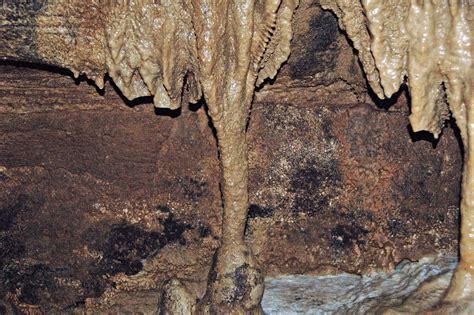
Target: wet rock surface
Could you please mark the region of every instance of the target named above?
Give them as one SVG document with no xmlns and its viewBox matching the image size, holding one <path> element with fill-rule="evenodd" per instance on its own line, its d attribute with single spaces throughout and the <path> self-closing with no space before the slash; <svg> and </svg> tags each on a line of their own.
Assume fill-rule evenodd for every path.
<svg viewBox="0 0 474 315">
<path fill-rule="evenodd" d="M 157 291 L 165 281 L 174 278 L 184 281 L 196 296 L 202 294 L 214 250 L 219 246 L 221 210 L 216 142 L 203 104 L 177 112 L 154 109 L 149 98 L 128 103 L 108 84 L 103 94 L 83 80 L 75 81 L 57 69 L 33 69 L 5 63 L 0 70 L 0 297 L 26 309 L 38 304 L 41 310 L 71 310 L 82 307 L 110 306 L 126 294 L 141 301 L 160 298 Z M 455 130 L 447 128 L 437 143 L 421 134 L 411 134 L 408 124 L 407 96 L 403 93 L 389 102 L 374 104 L 355 56 L 345 37 L 338 31 L 335 17 L 320 9 L 316 2 L 306 2 L 295 12 L 293 53 L 275 81 L 263 87 L 256 95 L 249 124 L 250 204 L 246 236 L 268 276 L 291 274 L 348 272 L 365 273 L 375 269 L 389 269 L 405 258 L 414 260 L 438 252 L 454 252 L 457 244 L 459 189 L 461 166 L 461 155 Z"/>
</svg>

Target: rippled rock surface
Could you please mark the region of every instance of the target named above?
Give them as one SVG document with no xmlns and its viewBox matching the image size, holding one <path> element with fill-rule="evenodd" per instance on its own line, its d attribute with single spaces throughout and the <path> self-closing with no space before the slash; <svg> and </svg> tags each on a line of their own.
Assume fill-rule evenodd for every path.
<svg viewBox="0 0 474 315">
<path fill-rule="evenodd" d="M 392 272 L 377 272 L 364 276 L 349 274 L 322 276 L 301 275 L 287 276 L 266 279 L 266 289 L 262 304 L 265 314 L 367 314 L 380 313 L 390 307 L 396 307 L 410 297 L 413 306 L 421 308 L 432 305 L 437 302 L 448 285 L 456 264 L 456 258 L 449 256 L 426 257 L 417 262 L 402 261 Z M 428 279 L 436 279 L 433 285 L 414 296 L 410 296 Z M 415 307 L 405 311 L 416 311 Z"/>
</svg>

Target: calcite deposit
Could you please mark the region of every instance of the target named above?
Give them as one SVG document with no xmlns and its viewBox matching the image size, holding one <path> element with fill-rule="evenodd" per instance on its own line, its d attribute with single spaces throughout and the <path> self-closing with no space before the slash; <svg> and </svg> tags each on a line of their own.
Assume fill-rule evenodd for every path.
<svg viewBox="0 0 474 315">
<path fill-rule="evenodd" d="M 299 0 L 244 0 L 212 1 L 184 0 L 180 1 L 94 1 L 7 3 L 1 8 L 0 55 L 3 59 L 40 63 L 70 69 L 76 77 L 83 74 L 94 81 L 100 89 L 104 87 L 104 74 L 108 74 L 124 96 L 130 99 L 152 96 L 156 107 L 176 109 L 185 104 L 198 102 L 203 96 L 216 133 L 219 151 L 223 208 L 221 244 L 213 261 L 206 293 L 197 306 L 180 281 L 170 281 L 165 287 L 162 306 L 167 309 L 211 313 L 244 312 L 260 312 L 260 302 L 263 291 L 263 273 L 244 237 L 248 212 L 266 214 L 265 207 L 249 207 L 247 143 L 246 130 L 255 87 L 274 75 L 289 55 L 292 35 L 291 20 Z M 460 129 L 466 150 L 463 185 L 461 259 L 446 301 L 459 305 L 459 300 L 472 298 L 473 291 L 472 276 L 473 256 L 471 182 L 473 171 L 469 140 L 471 121 L 469 110 L 472 105 L 472 1 L 322 1 L 324 6 L 333 10 L 356 48 L 372 89 L 379 97 L 390 96 L 397 91 L 407 75 L 412 99 L 411 121 L 414 131 L 427 130 L 438 136 L 450 109 Z M 168 243 L 180 241 L 190 226 L 176 223 L 169 209 L 160 207 L 165 218 L 160 219 L 165 227 L 163 233 L 147 232 L 116 224 L 112 230 L 119 242 L 128 235 L 145 235 L 154 241 L 137 245 L 137 250 L 144 252 L 142 258 Z M 369 230 L 357 225 L 338 225 L 331 231 L 333 245 L 343 247 L 351 246 L 358 253 Z M 294 194 L 299 194 L 295 207 L 303 212 L 312 210 L 314 204 L 326 209 L 332 207 L 336 198 L 322 194 L 316 201 L 301 194 L 309 183 L 294 183 Z M 341 179 L 330 169 L 321 175 L 306 172 L 298 173 L 301 182 L 310 177 L 319 177 L 335 187 Z M 42 198 L 19 198 L 21 211 L 42 206 Z M 134 274 L 143 263 L 134 259 L 127 266 L 110 264 L 122 272 Z M 378 237 L 381 249 L 390 261 L 394 255 L 383 237 Z M 393 231 L 403 230 L 403 222 L 392 221 Z M 47 267 L 38 265 L 38 272 L 48 274 L 52 272 Z M 113 241 L 104 245 L 105 250 L 113 251 Z M 137 282 L 145 281 L 138 277 Z"/>
<path fill-rule="evenodd" d="M 207 293 L 198 308 L 205 312 L 257 311 L 263 292 L 263 277 L 262 272 L 244 239 L 248 207 L 248 170 L 246 128 L 255 85 L 274 75 L 288 56 L 291 37 L 291 19 L 299 0 L 239 0 L 218 2 L 210 1 L 162 1 L 86 2 L 81 1 L 49 3 L 39 7 L 6 6 L 5 13 L 9 24 L 8 14 L 19 14 L 17 19 L 9 18 L 14 23 L 27 24 L 28 28 L 12 26 L 2 38 L 2 58 L 19 58 L 24 61 L 39 61 L 69 69 L 76 75 L 85 74 L 94 80 L 99 88 L 103 88 L 103 78 L 106 71 L 125 96 L 130 99 L 154 94 L 155 107 L 175 109 L 185 103 L 198 101 L 203 93 L 213 125 L 216 130 L 221 163 L 223 208 L 222 244 L 217 254 Z M 30 52 L 18 53 L 16 46 L 26 39 L 35 42 Z"/>
<path fill-rule="evenodd" d="M 323 7 L 332 9 L 340 19 L 340 25 L 344 28 L 358 50 L 370 84 L 379 97 L 390 97 L 404 82 L 406 76 L 411 96 L 411 112 L 410 121 L 414 131 L 426 130 L 438 137 L 446 119 L 452 114 L 460 130 L 465 152 L 462 190 L 461 219 L 460 263 L 456 270 L 442 307 L 455 312 L 465 311 L 462 300 L 471 301 L 474 297 L 474 145 L 471 140 L 474 135 L 474 114 L 473 79 L 474 3 L 469 0 L 450 1 L 446 0 L 414 1 L 382 1 L 370 0 L 354 1 L 339 0 L 335 1 L 322 1 Z"/>
</svg>

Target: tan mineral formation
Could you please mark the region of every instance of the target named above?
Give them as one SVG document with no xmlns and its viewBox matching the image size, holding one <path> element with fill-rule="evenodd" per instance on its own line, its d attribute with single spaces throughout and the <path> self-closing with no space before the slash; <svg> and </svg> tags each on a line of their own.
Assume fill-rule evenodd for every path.
<svg viewBox="0 0 474 315">
<path fill-rule="evenodd" d="M 95 81 L 99 89 L 104 87 L 104 75 L 108 73 L 122 93 L 129 99 L 152 95 L 156 107 L 175 109 L 189 102 L 197 102 L 203 96 L 208 106 L 209 115 L 217 132 L 222 174 L 221 186 L 223 201 L 222 245 L 216 254 L 205 297 L 197 304 L 179 281 L 172 281 L 165 286 L 162 311 L 173 313 L 259 313 L 263 287 L 263 272 L 244 240 L 248 203 L 248 171 L 246 127 L 255 86 L 274 76 L 290 53 L 291 19 L 299 0 L 164 0 L 90 1 L 57 1 L 26 3 L 6 2 L 1 10 L 3 16 L 0 36 L 1 58 L 53 65 L 70 69 L 76 76 L 84 74 Z M 474 155 L 474 107 L 472 95 L 472 64 L 474 4 L 473 0 L 355 0 L 321 0 L 323 6 L 334 11 L 356 48 L 372 89 L 380 98 L 392 96 L 407 79 L 412 98 L 411 123 L 415 131 L 428 130 L 438 137 L 444 122 L 451 112 L 460 128 L 465 150 L 463 181 L 461 259 L 449 290 L 440 307 L 457 312 L 469 310 L 465 305 L 474 299 Z"/>
<path fill-rule="evenodd" d="M 473 69 L 474 29 L 474 0 L 395 0 L 391 1 L 377 0 L 350 1 L 346 0 L 323 0 L 323 7 L 331 9 L 339 18 L 341 28 L 345 29 L 357 49 L 370 84 L 379 97 L 389 97 L 399 90 L 401 84 L 407 80 L 411 96 L 411 114 L 410 121 L 414 131 L 426 130 L 438 137 L 445 121 L 451 113 L 455 119 L 461 133 L 465 154 L 462 187 L 461 220 L 460 261 L 446 295 L 438 308 L 438 312 L 472 313 L 474 296 L 474 100 L 472 93 L 474 73 Z"/>
<path fill-rule="evenodd" d="M 153 95 L 156 107 L 175 109 L 189 102 L 197 102 L 203 94 L 208 106 L 208 112 L 217 133 L 222 175 L 221 187 L 224 207 L 223 211 L 222 244 L 216 255 L 205 298 L 195 307 L 195 312 L 214 313 L 236 313 L 261 312 L 260 303 L 263 293 L 263 274 L 244 238 L 248 206 L 248 170 L 246 128 L 255 86 L 276 75 L 277 70 L 290 54 L 291 20 L 299 0 L 229 0 L 223 1 L 201 0 L 139 0 L 135 1 L 87 1 L 51 2 L 43 6 L 13 6 L 11 11 L 24 10 L 20 20 L 11 19 L 10 31 L 0 38 L 3 58 L 45 63 L 70 69 L 75 75 L 84 74 L 95 81 L 98 87 L 103 88 L 105 72 L 109 75 L 128 99 Z M 163 306 L 172 312 L 191 310 L 192 299 L 176 299 L 184 289 L 178 282 L 170 282 Z M 7 6 L 5 23 L 9 23 L 8 12 Z"/>
</svg>

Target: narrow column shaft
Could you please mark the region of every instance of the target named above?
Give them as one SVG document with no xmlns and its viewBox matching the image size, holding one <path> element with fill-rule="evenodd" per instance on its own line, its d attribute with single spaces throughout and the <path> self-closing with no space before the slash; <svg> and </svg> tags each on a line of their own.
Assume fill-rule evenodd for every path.
<svg viewBox="0 0 474 315">
<path fill-rule="evenodd" d="M 246 137 L 244 132 L 239 132 L 235 134 L 227 134 L 219 139 L 220 151 L 222 167 L 222 192 L 224 205 L 222 238 L 224 243 L 243 241 L 245 227 L 248 207 L 248 173 L 247 146 Z"/>
</svg>

